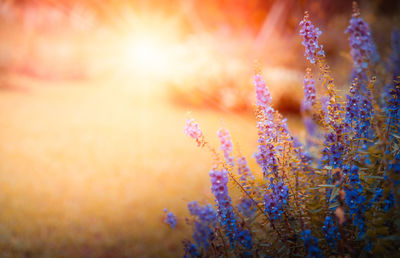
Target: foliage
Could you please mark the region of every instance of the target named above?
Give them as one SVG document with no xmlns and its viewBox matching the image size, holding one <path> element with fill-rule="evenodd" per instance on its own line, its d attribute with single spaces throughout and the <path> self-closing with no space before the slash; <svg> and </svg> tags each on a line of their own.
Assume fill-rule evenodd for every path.
<svg viewBox="0 0 400 258">
<path fill-rule="evenodd" d="M 285 120 L 271 105 L 271 96 L 262 75 L 256 70 L 254 81 L 257 100 L 254 112 L 257 118 L 258 148 L 254 156 L 261 171 L 250 171 L 246 158 L 239 154 L 235 156 L 229 132 L 225 129 L 219 130 L 222 155 L 207 142 L 198 124 L 192 119 L 188 119 L 185 129 L 186 134 L 195 139 L 198 145 L 208 149 L 216 160 L 210 172 L 211 189 L 216 201 L 215 211 L 210 204 L 202 207 L 196 202 L 188 204 L 194 223 L 193 244 L 189 239 L 184 242 L 185 257 L 212 256 L 250 256 L 301 256 L 314 257 L 346 255 L 357 256 L 373 255 L 377 256 L 400 255 L 399 245 L 400 241 L 400 159 L 399 146 L 400 140 L 399 105 L 400 89 L 398 32 L 393 32 L 392 64 L 390 70 L 394 79 L 391 84 L 381 88 L 374 75 L 374 68 L 377 64 L 378 57 L 368 24 L 362 19 L 355 3 L 353 16 L 346 32 L 349 36 L 352 57 L 354 62 L 352 85 L 344 100 L 337 93 L 322 45 L 317 42 L 321 31 L 312 24 L 307 12 L 300 24 L 300 31 L 310 66 L 307 70 L 304 82 L 304 99 L 302 113 L 307 124 L 307 139 L 312 139 L 313 144 L 304 145 L 290 133 Z M 235 189 L 227 189 L 230 182 L 242 193 L 238 200 L 232 199 L 231 194 Z M 318 71 L 319 80 L 313 80 L 311 73 L 313 69 Z M 384 91 L 381 97 L 374 93 Z"/>
</svg>

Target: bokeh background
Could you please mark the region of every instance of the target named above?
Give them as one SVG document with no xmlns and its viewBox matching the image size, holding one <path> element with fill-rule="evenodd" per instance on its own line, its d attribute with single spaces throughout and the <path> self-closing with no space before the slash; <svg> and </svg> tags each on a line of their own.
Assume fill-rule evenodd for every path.
<svg viewBox="0 0 400 258">
<path fill-rule="evenodd" d="M 217 146 L 216 130 L 222 126 L 230 130 L 236 148 L 249 158 L 251 167 L 257 172 L 257 165 L 251 157 L 256 148 L 255 120 L 252 113 L 253 93 L 252 77 L 255 59 L 262 68 L 276 108 L 289 118 L 289 128 L 302 139 L 303 127 L 299 111 L 302 95 L 302 82 L 306 64 L 297 26 L 305 10 L 311 12 L 311 18 L 323 31 L 321 38 L 339 90 L 348 88 L 352 64 L 345 29 L 351 16 L 351 1 L 265 0 L 167 0 L 163 1 L 91 0 L 54 0 L 32 1 L 0 0 L 0 255 L 6 257 L 167 257 L 182 255 L 181 241 L 190 235 L 190 227 L 185 225 L 186 203 L 193 200 L 212 202 L 208 173 L 213 159 L 206 150 L 200 150 L 183 132 L 186 116 L 197 118 L 209 142 Z M 400 24 L 400 1 L 359 1 L 362 16 L 370 23 L 383 65 L 390 51 L 390 32 Z M 163 223 L 165 206 L 180 217 L 177 228 L 173 230 Z"/>
</svg>

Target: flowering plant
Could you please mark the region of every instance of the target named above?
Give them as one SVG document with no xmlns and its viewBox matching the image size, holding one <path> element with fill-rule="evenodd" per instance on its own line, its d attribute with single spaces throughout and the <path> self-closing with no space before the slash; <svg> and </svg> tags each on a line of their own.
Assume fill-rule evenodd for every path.
<svg viewBox="0 0 400 258">
<path fill-rule="evenodd" d="M 215 256 L 238 256 L 242 257 L 265 256 L 304 256 L 311 257 L 357 255 L 372 254 L 378 256 L 399 255 L 400 231 L 400 134 L 399 112 L 400 108 L 399 33 L 393 33 L 393 47 L 391 71 L 394 80 L 383 88 L 377 84 L 374 70 L 378 57 L 368 24 L 361 17 L 355 4 L 353 14 L 346 32 L 349 36 L 352 57 L 354 62 L 352 85 L 344 100 L 337 93 L 322 45 L 317 41 L 322 31 L 312 24 L 308 12 L 300 23 L 300 31 L 305 49 L 305 55 L 310 64 L 304 79 L 304 99 L 302 107 L 302 114 L 306 123 L 307 139 L 314 140 L 304 144 L 291 134 L 286 121 L 271 105 L 271 96 L 261 73 L 256 71 L 254 81 L 257 103 L 254 111 L 257 119 L 258 147 L 254 157 L 260 168 L 259 172 L 250 170 L 246 158 L 239 153 L 236 157 L 228 129 L 220 129 L 217 134 L 220 140 L 222 155 L 207 142 L 197 122 L 193 119 L 188 119 L 184 132 L 196 141 L 198 145 L 211 151 L 215 161 L 210 172 L 211 190 L 215 198 L 215 210 L 211 204 L 203 206 L 194 201 L 187 206 L 193 218 L 193 240 L 184 240 L 184 257 Z M 230 182 L 242 193 L 238 200 L 232 200 L 228 186 Z M 176 220 L 169 212 L 165 221 L 172 226 L 176 226 Z M 319 84 L 311 76 L 314 69 L 323 83 Z"/>
</svg>

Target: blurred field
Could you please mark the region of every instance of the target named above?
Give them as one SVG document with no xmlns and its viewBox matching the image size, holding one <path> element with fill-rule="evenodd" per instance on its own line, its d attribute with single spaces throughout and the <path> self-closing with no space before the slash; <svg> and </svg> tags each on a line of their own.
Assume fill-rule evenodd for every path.
<svg viewBox="0 0 400 258">
<path fill-rule="evenodd" d="M 182 254 L 181 237 L 190 235 L 182 219 L 174 232 L 162 223 L 163 208 L 167 207 L 182 218 L 187 215 L 185 204 L 193 199 L 211 201 L 208 174 L 212 157 L 204 150 L 198 149 L 193 141 L 184 135 L 183 130 L 187 110 L 172 106 L 163 99 L 161 90 L 149 92 L 130 89 L 128 81 L 117 87 L 115 80 L 107 80 L 84 82 L 47 82 L 17 76 L 8 78 L 9 83 L 20 90 L 0 90 L 0 244 L 3 255 L 26 257 L 48 256 L 77 257 L 133 257 L 175 256 Z M 215 143 L 216 138 L 215 132 L 222 124 L 230 129 L 234 139 L 240 142 L 241 151 L 249 157 L 255 149 L 255 122 L 251 119 L 232 114 L 201 111 L 195 111 L 191 114 L 197 118 L 208 138 Z M 138 85 L 135 89 L 144 89 L 146 84 Z"/>
<path fill-rule="evenodd" d="M 182 238 L 191 236 L 191 229 L 184 223 L 187 202 L 194 200 L 212 202 L 208 174 L 212 161 L 210 154 L 196 147 L 194 142 L 183 134 L 183 129 L 189 109 L 194 109 L 191 115 L 197 119 L 208 139 L 217 147 L 216 131 L 221 125 L 229 129 L 235 144 L 239 142 L 241 152 L 249 158 L 252 167 L 256 167 L 252 156 L 256 145 L 255 121 L 249 113 L 241 114 L 214 109 L 209 101 L 197 106 L 187 103 L 176 104 L 192 95 L 191 89 L 197 82 L 207 92 L 217 85 L 216 79 L 224 86 L 228 78 L 247 92 L 252 92 L 251 73 L 254 54 L 248 55 L 253 39 L 246 34 L 233 41 L 234 33 L 212 33 L 197 27 L 202 18 L 193 21 L 195 6 L 180 5 L 169 10 L 168 5 L 149 5 L 139 2 L 130 6 L 126 3 L 106 2 L 102 4 L 48 1 L 0 2 L 0 156 L 0 256 L 23 257 L 171 257 L 182 256 Z M 174 232 L 163 221 L 164 207 L 174 212 L 180 219 Z M 170 85 L 184 86 L 186 95 L 179 96 L 180 101 L 170 101 Z M 248 95 L 240 94 L 239 98 L 249 102 Z M 256 20 L 262 22 L 263 14 L 259 13 Z M 209 5 L 201 5 L 207 15 Z"/>
<path fill-rule="evenodd" d="M 212 202 L 208 173 L 212 163 L 212 156 L 182 133 L 188 111 L 199 122 L 207 139 L 218 148 L 216 130 L 223 125 L 231 132 L 236 152 L 238 144 L 257 174 L 258 168 L 251 156 L 256 149 L 256 122 L 251 113 L 254 94 L 251 79 L 254 59 L 258 59 L 273 97 L 275 109 L 290 113 L 289 126 L 295 135 L 302 135 L 299 107 L 302 97 L 302 83 L 306 62 L 298 31 L 298 23 L 306 9 L 313 13 L 313 20 L 324 32 L 322 39 L 338 88 L 348 87 L 352 64 L 347 39 L 343 34 L 351 14 L 351 1 L 304 1 L 284 0 L 192 1 L 170 0 L 166 1 L 88 0 L 34 0 L 30 1 L 0 0 L 0 257 L 175 257 L 183 254 L 181 240 L 191 236 L 191 228 L 185 225 L 186 207 L 188 201 Z M 391 27 L 398 23 L 398 5 L 390 2 L 361 0 L 367 19 L 372 25 L 378 47 L 388 45 Z M 180 219 L 174 232 L 163 222 L 164 208 L 174 212 Z M 389 49 L 381 48 L 383 58 Z"/>
</svg>

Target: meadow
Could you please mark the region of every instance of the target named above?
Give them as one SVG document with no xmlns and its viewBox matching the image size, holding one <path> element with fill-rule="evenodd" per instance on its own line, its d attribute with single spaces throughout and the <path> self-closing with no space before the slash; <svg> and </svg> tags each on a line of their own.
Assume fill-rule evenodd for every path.
<svg viewBox="0 0 400 258">
<path fill-rule="evenodd" d="M 190 230 L 181 225 L 172 234 L 171 230 L 163 225 L 163 208 L 168 207 L 181 216 L 188 216 L 185 203 L 205 194 L 205 200 L 210 201 L 208 174 L 204 172 L 211 165 L 212 157 L 206 153 L 199 152 L 190 139 L 184 137 L 183 129 L 188 110 L 170 103 L 164 94 L 153 90 L 151 94 L 133 89 L 126 83 L 118 88 L 108 86 L 116 81 L 110 80 L 67 82 L 48 82 L 18 75 L 8 77 L 8 83 L 13 85 L 13 89 L 0 91 L 0 143 L 0 202 L 2 209 L 0 216 L 0 243 L 3 256 L 20 257 L 152 257 L 157 256 L 168 257 L 183 253 L 181 241 Z M 249 138 L 241 147 L 243 152 L 249 155 L 256 144 L 254 122 L 250 116 L 216 112 L 211 110 L 193 110 L 191 114 L 196 116 L 210 132 L 216 131 L 221 124 L 229 125 L 234 136 Z M 217 136 L 210 135 L 217 144 Z"/>
<path fill-rule="evenodd" d="M 392 256 L 398 254 L 399 233 L 398 172 L 399 149 L 398 100 L 399 35 L 395 29 L 399 22 L 397 14 L 379 1 L 361 1 L 361 10 L 344 0 L 332 5 L 329 1 L 239 1 L 229 5 L 222 1 L 126 1 L 45 1 L 0 1 L 0 162 L 0 255 L 6 257 L 212 257 L 351 256 Z"/>
</svg>

